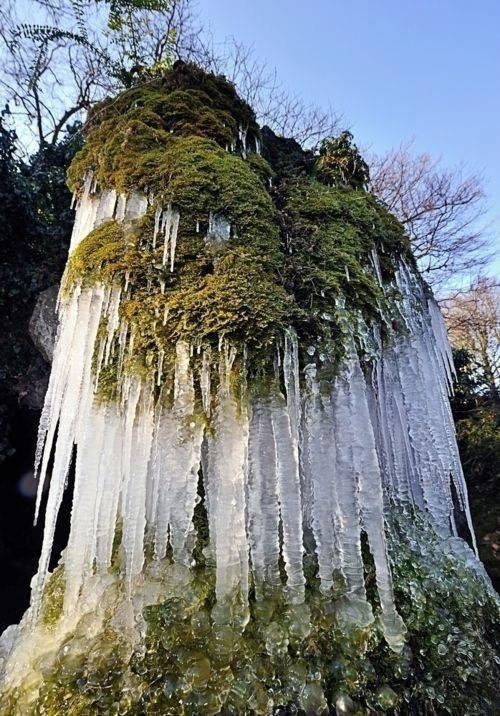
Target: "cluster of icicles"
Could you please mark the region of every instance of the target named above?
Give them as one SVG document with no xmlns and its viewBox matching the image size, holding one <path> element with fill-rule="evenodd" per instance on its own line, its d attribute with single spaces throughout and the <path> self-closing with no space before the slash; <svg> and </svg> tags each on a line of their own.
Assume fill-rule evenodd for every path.
<svg viewBox="0 0 500 716">
<path fill-rule="evenodd" d="M 322 588 L 327 594 L 337 571 L 343 575 L 350 598 L 367 607 L 361 545 L 364 531 L 375 563 L 382 624 L 387 642 L 396 650 L 404 644 L 404 625 L 395 610 L 383 512 L 391 504 L 413 504 L 428 513 L 445 536 L 455 534 L 454 499 L 471 522 L 447 395 L 453 366 L 442 318 L 434 300 L 424 295 L 420 281 L 402 264 L 396 276 L 407 330 L 383 347 L 375 332 L 371 338 L 379 350 L 367 377 L 354 350 L 337 378 L 325 389 L 314 364 L 300 365 L 297 337 L 292 329 L 286 331 L 277 353 L 283 395 L 238 403 L 230 388 L 237 350 L 222 339 L 218 351 L 198 353 L 185 341 L 177 343 L 172 401 L 157 398 L 160 374 L 150 381 L 124 373 L 120 379 L 120 397 L 115 405 L 96 401 L 95 354 L 103 366 L 114 352 L 126 352 L 131 341 L 119 317 L 120 289 L 109 287 L 76 288 L 60 307 L 60 328 L 40 430 L 37 466 L 40 481 L 37 512 L 53 453 L 40 566 L 33 583 L 33 612 L 38 612 L 46 583 L 57 516 L 76 447 L 75 477 L 70 537 L 64 556 L 66 591 L 64 609 L 68 614 L 75 608 L 87 578 L 110 569 L 116 525 L 121 523 L 124 578 L 130 590 L 143 569 L 145 544 L 153 544 L 155 559 L 163 559 L 169 547 L 174 560 L 189 567 L 194 543 L 193 513 L 198 502 L 198 474 L 202 471 L 211 553 L 216 566 L 216 596 L 219 603 L 238 594 L 246 600 L 250 582 L 255 585 L 256 599 L 264 598 L 265 587 L 278 587 L 282 583 L 281 560 L 286 574 L 285 592 L 294 604 L 304 600 L 303 544 L 314 545 Z M 128 201 L 107 191 L 98 196 L 86 191 L 78 205 L 72 248 L 95 226 L 109 218 L 135 217 L 145 212 L 148 200 L 135 194 Z M 196 390 L 202 394 L 205 416 L 211 422 L 194 416 Z M 192 367 L 195 359 L 201 362 L 199 385 L 195 385 Z M 169 233 L 177 220 L 171 211 L 164 220 Z M 210 381 L 214 369 L 219 372 L 215 393 Z M 98 330 L 103 320 L 108 327 L 104 335 Z"/>
</svg>

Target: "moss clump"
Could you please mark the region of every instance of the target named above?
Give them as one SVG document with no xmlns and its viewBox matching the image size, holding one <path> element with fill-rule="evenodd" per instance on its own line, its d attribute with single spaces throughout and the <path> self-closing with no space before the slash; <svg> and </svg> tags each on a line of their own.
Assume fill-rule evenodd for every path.
<svg viewBox="0 0 500 716">
<path fill-rule="evenodd" d="M 409 245 L 401 226 L 370 193 L 346 187 L 331 188 L 305 176 L 285 181 L 281 188 L 282 210 L 288 248 L 284 275 L 286 288 L 294 296 L 297 307 L 297 328 L 305 343 L 315 345 L 320 340 L 319 352 L 331 355 L 343 348 L 360 318 L 367 323 L 374 321 L 381 324 L 391 312 L 391 306 L 397 295 L 392 283 L 397 263 L 401 256 L 409 257 Z M 377 252 L 384 288 L 379 284 L 374 265 L 374 252 Z"/>
<path fill-rule="evenodd" d="M 178 62 L 164 77 L 133 88 L 95 106 L 90 113 L 87 125 L 85 146 L 76 156 L 68 174 L 70 188 L 75 191 L 80 190 L 86 173 L 91 170 L 99 184 L 104 187 L 126 188 L 128 179 L 135 181 L 134 188 L 140 188 L 149 180 L 151 166 L 173 137 L 196 137 L 211 140 L 221 147 L 244 153 L 246 145 L 254 150 L 260 133 L 252 109 L 238 97 L 233 86 L 223 78 L 205 73 L 194 65 Z"/>
<path fill-rule="evenodd" d="M 369 183 L 369 167 L 362 157 L 357 147 L 353 142 L 353 135 L 348 131 L 344 131 L 338 137 L 325 139 L 322 143 L 319 151 L 319 155 L 314 166 L 314 173 L 319 180 L 330 186 L 348 186 L 355 189 L 366 189 Z"/>
<path fill-rule="evenodd" d="M 135 246 L 125 241 L 124 225 L 113 220 L 102 224 L 92 231 L 88 235 L 70 255 L 63 278 L 63 293 L 69 294 L 75 285 L 79 284 L 85 287 L 94 285 L 98 282 L 108 284 L 113 281 L 114 277 L 125 271 L 133 258 Z"/>
<path fill-rule="evenodd" d="M 315 351 L 308 355 L 334 374 L 348 342 L 369 322 L 389 323 L 396 293 L 392 284 L 397 263 L 403 255 L 411 263 L 408 243 L 401 226 L 364 187 L 364 164 L 347 134 L 324 144 L 318 157 L 292 140 L 277 137 L 268 129 L 262 130 L 263 156 L 245 150 L 240 127 L 249 127 L 249 138 L 257 139 L 258 129 L 250 108 L 238 99 L 229 82 L 180 63 L 164 77 L 125 92 L 95 108 L 86 128 L 86 144 L 69 171 L 70 184 L 78 192 L 89 170 L 99 186 L 127 194 L 136 191 L 148 192 L 153 204 L 144 218 L 131 224 L 110 222 L 95 229 L 73 253 L 65 276 L 68 293 L 77 282 L 89 287 L 96 283 L 129 287 L 120 310 L 134 334 L 134 353 L 126 359 L 126 368 L 145 372 L 158 366 L 159 350 L 168 363 L 178 339 L 215 348 L 222 336 L 249 351 L 249 365 L 272 370 L 271 347 L 290 324 L 297 330 L 302 350 Z M 175 260 L 171 268 L 163 260 L 163 236 L 154 237 L 155 209 L 168 207 L 180 215 Z M 215 216 L 230 229 L 225 239 L 213 241 L 208 229 Z M 118 394 L 108 368 L 104 393 L 109 397 Z M 375 251 L 378 257 L 384 288 L 378 284 Z M 335 181 L 326 180 L 335 169 L 340 173 Z"/>
<path fill-rule="evenodd" d="M 249 614 L 245 617 L 238 601 L 215 604 L 215 570 L 205 557 L 206 519 L 200 502 L 194 520 L 199 538 L 193 554 L 196 564 L 189 569 L 165 560 L 153 576 L 145 571 L 146 580 L 161 580 L 162 602 L 144 608 L 145 641 L 134 649 L 108 615 L 97 636 L 88 638 L 88 615 L 80 623 L 53 660 L 42 659 L 43 680 L 28 709 L 31 679 L 13 693 L 4 695 L 10 716 L 19 715 L 18 703 L 23 705 L 23 716 L 37 715 L 54 716 L 58 713 L 143 715 L 313 713 L 350 713 L 366 716 L 373 713 L 413 714 L 494 714 L 498 674 L 494 651 L 499 622 L 498 607 L 482 578 L 474 575 L 461 558 L 433 532 L 430 524 L 417 515 L 392 514 L 390 548 L 395 578 L 397 606 L 408 627 L 408 643 L 400 655 L 387 648 L 377 622 L 360 628 L 350 617 L 353 604 L 343 596 L 342 584 L 328 596 L 320 592 L 311 555 L 305 604 L 289 605 L 280 589 L 265 592 L 265 599 L 257 601 L 251 593 Z M 367 587 L 370 594 L 371 564 L 366 558 Z M 120 606 L 119 592 L 113 587 L 115 608 Z M 375 615 L 379 606 L 373 601 Z"/>
</svg>

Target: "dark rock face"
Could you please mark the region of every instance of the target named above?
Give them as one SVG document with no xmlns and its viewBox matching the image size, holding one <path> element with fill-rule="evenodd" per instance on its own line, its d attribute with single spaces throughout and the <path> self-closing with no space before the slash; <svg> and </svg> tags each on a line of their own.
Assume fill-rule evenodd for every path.
<svg viewBox="0 0 500 716">
<path fill-rule="evenodd" d="M 29 325 L 29 334 L 38 349 L 46 360 L 50 363 L 52 358 L 57 330 L 58 322 L 56 310 L 56 304 L 59 287 L 55 285 L 41 292 L 37 300 Z"/>
<path fill-rule="evenodd" d="M 43 407 L 45 395 L 47 390 L 50 371 L 50 364 L 38 353 L 33 357 L 27 370 L 19 379 L 16 384 L 16 391 L 19 405 L 23 408 L 27 408 L 33 411 L 40 411 Z"/>
</svg>

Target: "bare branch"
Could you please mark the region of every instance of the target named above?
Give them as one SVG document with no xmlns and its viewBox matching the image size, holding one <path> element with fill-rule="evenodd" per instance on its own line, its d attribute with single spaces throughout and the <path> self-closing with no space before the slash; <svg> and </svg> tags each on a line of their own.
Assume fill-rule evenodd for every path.
<svg viewBox="0 0 500 716">
<path fill-rule="evenodd" d="M 381 157 L 373 157 L 371 161 L 371 180 L 372 190 L 401 221 L 407 229 L 416 258 L 427 279 L 435 288 L 440 289 L 450 278 L 471 270 L 477 271 L 485 265 L 489 259 L 488 242 L 482 221 L 485 215 L 484 196 L 481 177 L 476 174 L 467 175 L 462 167 L 448 169 L 427 154 L 414 155 L 407 144 Z"/>
<path fill-rule="evenodd" d="M 442 303 L 451 341 L 455 347 L 467 349 L 471 354 L 482 374 L 490 395 L 495 402 L 500 405 L 500 282 L 492 278 L 484 276 L 478 276 L 472 283 L 468 290 L 456 295 L 450 296 Z"/>
</svg>

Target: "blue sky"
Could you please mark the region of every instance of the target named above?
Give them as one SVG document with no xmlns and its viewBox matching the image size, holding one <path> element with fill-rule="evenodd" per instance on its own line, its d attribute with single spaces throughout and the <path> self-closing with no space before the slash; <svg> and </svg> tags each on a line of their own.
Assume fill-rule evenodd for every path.
<svg viewBox="0 0 500 716">
<path fill-rule="evenodd" d="M 498 250 L 500 238 L 500 3 L 496 0 L 379 0 L 353 0 L 346 2 L 330 0 L 197 0 L 201 18 L 210 25 L 216 40 L 233 37 L 252 47 L 258 57 L 277 69 L 280 77 L 290 91 L 315 104 L 331 105 L 343 113 L 359 145 L 380 153 L 409 140 L 414 140 L 414 150 L 432 154 L 450 165 L 464 163 L 467 169 L 483 173 L 489 208 L 488 217 Z M 494 267 L 500 274 L 500 261 L 498 257 Z"/>
</svg>

